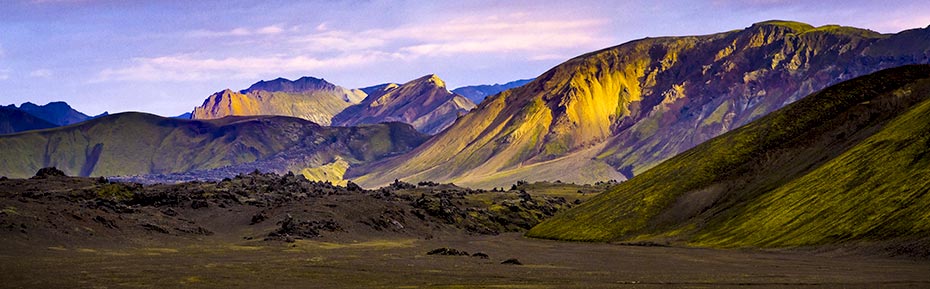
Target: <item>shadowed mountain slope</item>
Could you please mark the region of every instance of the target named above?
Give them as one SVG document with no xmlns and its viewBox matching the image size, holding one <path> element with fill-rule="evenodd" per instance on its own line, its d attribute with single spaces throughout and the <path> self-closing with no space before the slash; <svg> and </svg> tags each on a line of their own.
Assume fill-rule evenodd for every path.
<svg viewBox="0 0 930 289">
<path fill-rule="evenodd" d="M 481 187 L 502 186 L 521 180 L 553 180 L 584 182 L 628 178 L 704 141 L 752 121 L 818 90 L 838 82 L 885 68 L 930 61 L 930 29 L 916 29 L 894 34 L 881 34 L 868 30 L 837 26 L 815 27 L 798 22 L 768 21 L 740 30 L 701 36 L 646 38 L 577 57 L 551 69 L 526 85 L 503 92 L 486 100 L 444 132 L 408 154 L 369 166 L 351 169 L 348 174 L 364 186 L 377 187 L 398 179 L 410 181 L 432 180 Z"/>
<path fill-rule="evenodd" d="M 530 237 L 593 241 L 622 241 L 685 242 L 692 245 L 722 247 L 786 247 L 820 245 L 850 242 L 891 242 L 889 246 L 930 253 L 930 247 L 911 247 L 930 236 L 930 141 L 930 65 L 914 65 L 885 70 L 832 86 L 728 133 L 722 135 L 680 154 L 575 208 L 542 223 L 527 233 Z"/>
<path fill-rule="evenodd" d="M 44 120 L 11 105 L 9 106 L 0 106 L 0 134 L 9 134 L 18 132 L 56 127 L 56 125 Z"/>
<path fill-rule="evenodd" d="M 19 109 L 58 126 L 63 126 L 81 122 L 91 119 L 91 117 L 73 109 L 71 106 L 64 102 L 58 101 L 60 102 L 51 102 L 45 105 L 38 105 L 28 102 L 21 104 Z"/>
</svg>

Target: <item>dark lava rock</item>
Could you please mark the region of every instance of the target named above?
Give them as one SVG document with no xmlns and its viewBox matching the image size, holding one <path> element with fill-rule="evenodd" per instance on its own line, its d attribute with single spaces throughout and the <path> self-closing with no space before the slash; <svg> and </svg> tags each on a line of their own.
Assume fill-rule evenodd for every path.
<svg viewBox="0 0 930 289">
<path fill-rule="evenodd" d="M 257 214 L 256 214 L 251 217 L 250 225 L 252 225 L 260 223 L 266 220 L 267 220 L 267 216 L 263 213 L 261 212 Z"/>
<path fill-rule="evenodd" d="M 207 201 L 201 200 L 193 200 L 191 204 L 191 208 L 194 209 L 206 208 L 209 207 L 209 203 Z"/>
<path fill-rule="evenodd" d="M 33 179 L 44 179 L 50 177 L 64 177 L 66 176 L 64 172 L 60 170 L 55 167 L 46 167 L 38 170 Z"/>
<path fill-rule="evenodd" d="M 636 242 L 628 242 L 620 243 L 620 245 L 629 246 L 651 247 L 669 247 L 669 244 L 664 244 L 651 241 L 640 241 Z"/>
<path fill-rule="evenodd" d="M 101 224 L 106 227 L 112 229 L 118 229 L 118 228 L 115 224 L 115 223 L 103 217 L 98 215 L 93 218 L 94 221 Z"/>
<path fill-rule="evenodd" d="M 333 220 L 317 221 L 302 221 L 287 214 L 284 220 L 280 222 L 281 226 L 279 229 L 273 232 L 269 233 L 267 240 L 272 240 L 276 239 L 291 242 L 300 237 L 307 238 L 313 238 L 322 236 L 320 232 L 325 231 L 333 232 L 342 230 L 338 223 Z"/>
<path fill-rule="evenodd" d="M 156 232 L 164 234 L 170 234 L 169 230 L 161 226 L 155 224 L 149 223 L 145 223 L 141 225 L 141 226 L 147 230 Z"/>
<path fill-rule="evenodd" d="M 508 259 L 501 262 L 501 264 L 514 265 L 523 265 L 520 261 L 514 258 L 510 258 L 512 259 Z"/>
<path fill-rule="evenodd" d="M 173 209 L 172 208 L 168 208 L 164 210 L 162 210 L 162 213 L 168 216 L 177 216 L 179 213 Z"/>
<path fill-rule="evenodd" d="M 396 178 L 393 183 L 390 184 L 390 188 L 397 190 L 401 190 L 414 189 L 418 186 L 412 184 L 400 181 Z"/>
<path fill-rule="evenodd" d="M 346 189 L 351 192 L 360 192 L 365 190 L 358 185 L 350 181 L 348 181 L 346 185 Z"/>
<path fill-rule="evenodd" d="M 483 259 L 489 259 L 489 256 L 486 254 L 481 252 L 477 252 L 473 254 L 472 253 L 471 257 L 477 257 Z"/>
<path fill-rule="evenodd" d="M 197 226 L 195 227 L 182 227 L 176 228 L 174 229 L 180 232 L 197 235 L 202 235 L 206 236 L 213 235 L 213 232 L 206 229 L 202 227 Z"/>
<path fill-rule="evenodd" d="M 467 256 L 470 254 L 469 253 L 455 249 L 449 248 L 438 248 L 428 252 L 427 255 L 436 255 L 457 256 Z"/>
</svg>

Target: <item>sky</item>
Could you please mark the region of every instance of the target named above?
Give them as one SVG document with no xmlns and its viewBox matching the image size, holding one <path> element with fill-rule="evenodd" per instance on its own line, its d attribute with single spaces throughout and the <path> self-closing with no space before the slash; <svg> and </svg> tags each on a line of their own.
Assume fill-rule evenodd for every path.
<svg viewBox="0 0 930 289">
<path fill-rule="evenodd" d="M 0 0 L 0 105 L 65 101 L 86 114 L 144 111 L 169 117 L 190 111 L 212 93 L 226 89 L 243 89 L 260 80 L 314 76 L 347 88 L 359 88 L 389 82 L 402 83 L 433 73 L 445 80 L 450 89 L 468 85 L 501 83 L 534 77 L 574 56 L 645 37 L 707 34 L 745 28 L 757 22 L 774 19 L 801 21 L 816 26 L 831 24 L 859 27 L 887 33 L 930 26 L 930 7 L 925 0 L 862 1 L 858 0 L 766 0 L 594 1 L 584 0 L 482 1 L 326 1 L 96 0 Z"/>
</svg>

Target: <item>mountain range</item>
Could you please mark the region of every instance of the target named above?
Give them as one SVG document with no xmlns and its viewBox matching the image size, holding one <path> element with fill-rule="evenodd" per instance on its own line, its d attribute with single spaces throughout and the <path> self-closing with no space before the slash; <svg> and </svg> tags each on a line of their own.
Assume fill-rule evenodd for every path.
<svg viewBox="0 0 930 289">
<path fill-rule="evenodd" d="M 662 161 L 716 136 L 748 123 L 814 92 L 844 80 L 900 65 L 930 62 L 930 28 L 909 30 L 894 34 L 882 34 L 867 30 L 833 25 L 817 27 L 802 23 L 785 21 L 767 21 L 739 30 L 700 36 L 646 38 L 579 56 L 557 66 L 524 85 L 488 98 L 446 130 L 407 154 L 365 166 L 351 168 L 346 175 L 363 186 L 377 187 L 398 179 L 414 182 L 427 180 L 490 188 L 520 181 L 555 180 L 587 183 L 611 179 L 623 180 L 646 171 Z"/>
<path fill-rule="evenodd" d="M 19 108 L 24 111 L 49 122 L 58 126 L 63 126 L 82 122 L 93 118 L 72 108 L 71 106 L 64 102 L 59 101 L 57 102 L 52 102 L 41 106 L 28 102 L 21 104 Z M 105 112 L 102 114 L 94 117 L 104 116 L 109 113 Z"/>
<path fill-rule="evenodd" d="M 108 115 L 107 111 L 97 116 L 91 117 L 74 109 L 66 103 L 61 101 L 51 102 L 45 105 L 37 105 L 30 102 L 25 102 L 18 107 L 13 104 L 2 107 L 3 111 L 0 115 L 0 134 L 6 134 L 29 130 L 42 129 L 69 125 L 85 121 L 97 117 Z"/>
<path fill-rule="evenodd" d="M 930 205 L 930 137 L 930 65 L 914 65 L 885 70 L 832 86 L 739 128 L 690 149 L 584 203 L 533 228 L 527 235 L 534 237 L 571 240 L 666 243 L 674 242 L 713 247 L 795 247 L 854 242 L 864 245 L 928 252 L 926 245 L 930 224 L 927 209 Z"/>
<path fill-rule="evenodd" d="M 347 89 L 313 77 L 303 77 L 294 81 L 281 78 L 270 81 L 261 81 L 244 90 L 237 92 L 228 89 L 214 94 L 207 98 L 201 106 L 195 108 L 192 114 L 192 119 L 213 119 L 234 115 L 238 116 L 253 115 L 274 115 L 291 116 L 306 119 L 321 125 L 337 125 L 341 126 L 399 121 L 411 124 L 421 132 L 434 134 L 449 126 L 460 115 L 475 107 L 471 101 L 447 90 L 443 81 L 435 75 L 428 75 L 402 85 L 391 83 L 360 89 Z"/>
<path fill-rule="evenodd" d="M 68 172 L 78 175 L 149 174 L 174 175 L 193 172 L 195 177 L 231 169 L 269 168 L 280 172 L 292 170 L 316 174 L 303 169 L 320 166 L 336 169 L 327 173 L 333 181 L 351 180 L 367 187 L 379 187 L 398 179 L 412 182 L 434 181 L 486 188 L 508 185 L 518 181 L 556 180 L 586 183 L 607 180 L 625 180 L 642 173 L 673 156 L 714 137 L 741 126 L 830 85 L 888 67 L 930 62 L 930 29 L 915 29 L 889 34 L 833 25 L 814 27 L 800 22 L 766 21 L 738 30 L 708 35 L 640 39 L 573 58 L 529 81 L 518 81 L 500 85 L 464 87 L 458 91 L 476 91 L 489 94 L 500 88 L 515 87 L 492 95 L 476 106 L 467 97 L 448 91 L 443 80 L 432 74 L 401 84 L 390 83 L 359 89 L 347 89 L 317 78 L 305 77 L 293 81 L 281 78 L 258 82 L 238 92 L 227 89 L 209 96 L 190 116 L 196 120 L 220 119 L 200 123 L 218 128 L 205 139 L 176 144 L 198 152 L 229 130 L 225 123 L 238 124 L 239 117 L 222 122 L 223 116 L 280 115 L 301 118 L 322 126 L 337 125 L 333 138 L 350 138 L 351 126 L 400 121 L 433 138 L 407 132 L 397 134 L 412 138 L 403 145 L 381 151 L 376 158 L 362 158 L 344 151 L 304 164 L 267 165 L 257 163 L 289 148 L 312 147 L 319 143 L 273 140 L 275 150 L 244 151 L 236 149 L 200 152 L 203 159 L 226 159 L 195 164 L 143 165 L 123 170 L 100 170 L 82 167 L 96 144 L 124 149 L 137 145 L 147 151 L 152 143 L 123 143 L 128 136 L 108 137 L 122 129 L 140 131 L 164 128 L 153 124 L 168 121 L 137 117 L 108 118 L 106 122 L 53 131 L 66 134 L 82 131 L 80 138 L 48 139 L 54 133 L 30 134 L 17 140 L 30 139 L 37 148 L 66 141 L 84 144 L 83 149 L 64 149 L 56 155 L 56 146 L 40 153 L 23 149 L 24 154 L 9 162 L 18 177 L 42 165 L 65 163 Z M 50 127 L 44 123 L 23 117 L 25 124 L 0 123 L 5 130 Z M 51 124 L 72 122 L 82 117 L 61 109 Z M 259 147 L 260 140 L 249 140 L 240 146 Z M 275 122 L 264 116 L 250 122 Z M 149 119 L 145 121 L 125 122 L 118 119 Z M 49 104 L 43 109 L 60 108 L 59 104 Z M 95 144 L 81 143 L 103 137 Z M 390 144 L 404 141 L 393 137 Z M 367 136 L 353 136 L 367 141 Z"/>
<path fill-rule="evenodd" d="M 23 131 L 45 129 L 58 126 L 45 120 L 35 116 L 12 105 L 8 106 L 0 106 L 0 135 L 5 134 L 9 134 Z"/>
<path fill-rule="evenodd" d="M 467 86 L 454 89 L 452 92 L 463 96 L 478 104 L 488 97 L 509 89 L 519 87 L 533 80 L 534 79 L 523 79 L 510 82 L 504 84 L 482 85 Z"/>
</svg>

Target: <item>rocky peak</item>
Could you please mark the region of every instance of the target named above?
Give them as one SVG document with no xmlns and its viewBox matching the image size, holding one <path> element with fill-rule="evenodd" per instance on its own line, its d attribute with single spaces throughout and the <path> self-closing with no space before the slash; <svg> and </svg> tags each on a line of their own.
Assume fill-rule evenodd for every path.
<svg viewBox="0 0 930 289">
<path fill-rule="evenodd" d="M 82 113 L 75 110 L 65 102 L 61 101 L 56 101 L 54 102 L 50 102 L 44 105 L 37 105 L 30 102 L 26 102 L 21 105 L 20 109 L 30 114 L 57 125 L 67 125 L 84 121 L 90 119 L 90 117 Z"/>
<path fill-rule="evenodd" d="M 444 81 L 435 74 L 430 74 L 417 79 L 410 82 L 407 84 L 418 85 L 424 85 L 433 86 L 445 89 L 446 85 Z"/>
<path fill-rule="evenodd" d="M 381 95 L 399 87 L 400 85 L 396 83 L 385 83 L 377 85 L 363 88 L 359 89 L 371 97 L 380 97 Z"/>
<path fill-rule="evenodd" d="M 328 82 L 323 79 L 305 76 L 293 81 L 283 78 L 278 78 L 273 80 L 267 81 L 262 80 L 254 84 L 247 89 L 241 91 L 241 93 L 247 93 L 253 91 L 286 92 L 303 92 L 313 90 L 333 90 L 337 88 L 337 86 Z"/>
<path fill-rule="evenodd" d="M 760 29 L 773 29 L 771 28 L 777 29 L 788 30 L 794 33 L 799 34 L 816 28 L 811 25 L 804 23 L 792 21 L 776 20 L 770 20 L 752 24 L 749 30 Z"/>
<path fill-rule="evenodd" d="M 452 124 L 460 114 L 464 114 L 476 106 L 466 98 L 448 91 L 443 80 L 434 74 L 429 74 L 401 85 L 393 84 L 386 84 L 362 89 L 369 91 L 370 95 L 362 102 L 349 108 L 333 117 L 333 125 L 353 125 L 397 121 L 412 124 L 418 131 L 429 134 L 435 134 Z"/>
</svg>

